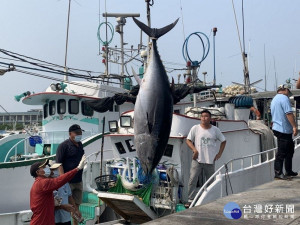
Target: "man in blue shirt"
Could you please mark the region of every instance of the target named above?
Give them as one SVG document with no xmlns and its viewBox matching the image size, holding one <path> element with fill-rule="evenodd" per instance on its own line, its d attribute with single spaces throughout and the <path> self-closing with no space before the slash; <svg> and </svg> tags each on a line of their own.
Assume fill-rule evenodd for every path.
<svg viewBox="0 0 300 225">
<path fill-rule="evenodd" d="M 67 183 L 61 187 L 53 192 L 55 203 L 55 225 L 71 225 L 71 215 L 75 210 L 75 203 L 72 197 L 72 193 L 70 187 L 68 183 Z M 50 166 L 51 171 L 51 176 L 55 178 L 59 176 L 58 168 L 62 165 L 59 163 L 55 163 Z"/>
<path fill-rule="evenodd" d="M 83 144 L 81 142 L 82 134 L 82 130 L 80 126 L 76 124 L 69 127 L 69 139 L 66 140 L 59 145 L 56 154 L 56 163 L 62 163 L 62 167 L 59 167 L 60 175 L 74 169 L 84 154 Z M 79 217 L 82 217 L 79 211 L 79 207 L 82 202 L 83 189 L 82 176 L 82 171 L 79 171 L 69 183 L 72 192 L 72 196 L 75 201 L 76 205 L 76 209 L 75 210 L 79 212 Z M 78 224 L 74 219 L 72 224 L 76 225 Z"/>
<path fill-rule="evenodd" d="M 294 152 L 294 143 L 292 137 L 297 135 L 298 131 L 293 112 L 292 111 L 291 104 L 289 98 L 292 95 L 287 85 L 280 85 L 277 90 L 277 95 L 273 99 L 271 103 L 271 107 L 272 121 L 273 123 L 272 127 L 274 135 L 277 137 L 278 146 L 278 150 L 275 159 L 274 167 L 275 173 L 275 179 L 287 179 L 286 175 L 287 176 L 296 176 L 299 174 L 292 171 L 292 160 Z M 283 167 L 283 161 L 285 164 L 286 176 L 282 173 Z"/>
</svg>

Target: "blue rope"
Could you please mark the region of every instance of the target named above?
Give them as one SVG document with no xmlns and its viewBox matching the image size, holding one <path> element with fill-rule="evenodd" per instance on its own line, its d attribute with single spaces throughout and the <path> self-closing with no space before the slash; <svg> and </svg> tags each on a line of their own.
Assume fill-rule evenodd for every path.
<svg viewBox="0 0 300 225">
<path fill-rule="evenodd" d="M 139 182 L 142 184 L 150 184 L 150 183 L 154 184 L 158 184 L 159 182 L 159 178 L 158 173 L 156 169 L 150 174 L 148 174 L 146 175 L 143 171 L 142 166 L 141 168 L 139 160 L 137 160 L 138 168 L 138 174 L 137 174 Z"/>
<path fill-rule="evenodd" d="M 201 64 L 206 58 L 209 52 L 210 48 L 210 42 L 208 36 L 201 32 L 193 32 L 195 33 L 191 33 L 185 40 L 183 44 L 182 51 L 183 57 L 186 62 L 189 61 L 191 61 L 193 66 L 197 66 Z M 198 60 L 192 60 L 190 57 L 188 50 L 188 46 L 189 38 L 194 35 L 195 35 L 200 39 L 202 46 L 202 50 L 203 52 L 202 57 L 201 59 L 197 61 Z M 201 35 L 204 36 L 207 42 L 207 47 L 205 47 L 203 39 L 201 36 Z"/>
</svg>

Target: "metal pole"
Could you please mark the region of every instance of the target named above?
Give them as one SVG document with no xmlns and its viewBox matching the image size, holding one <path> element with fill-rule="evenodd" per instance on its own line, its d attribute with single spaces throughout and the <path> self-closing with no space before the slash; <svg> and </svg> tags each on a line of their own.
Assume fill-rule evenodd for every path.
<svg viewBox="0 0 300 225">
<path fill-rule="evenodd" d="M 106 43 L 105 48 L 106 58 L 105 65 L 106 69 L 107 83 L 107 85 L 109 80 L 108 76 L 109 78 L 108 63 L 108 24 L 107 17 L 105 17 L 106 29 Z M 105 2 L 105 12 L 107 15 L 107 10 L 106 1 Z"/>
<path fill-rule="evenodd" d="M 147 4 L 147 17 L 148 27 L 151 27 L 151 19 L 150 4 L 150 0 L 146 0 Z M 147 46 L 148 46 L 147 53 L 147 57 L 148 55 L 145 65 L 145 72 L 146 70 L 148 65 L 148 61 L 150 58 L 150 37 L 148 37 L 148 41 Z"/>
<path fill-rule="evenodd" d="M 68 48 L 68 44 L 69 28 L 70 13 L 71 1 L 72 0 L 69 0 L 68 14 L 67 27 L 66 41 L 65 56 L 65 63 L 64 65 L 65 69 L 64 67 L 65 73 L 66 73 L 64 77 L 64 81 L 68 81 L 68 77 L 67 72 L 68 72 L 67 63 L 67 58 Z"/>
<path fill-rule="evenodd" d="M 121 87 L 123 87 L 124 83 L 124 40 L 123 38 L 124 34 L 123 30 L 125 23 L 125 18 L 121 17 L 120 30 L 120 34 L 121 50 Z"/>
<path fill-rule="evenodd" d="M 216 85 L 216 75 L 215 60 L 215 38 L 217 30 L 217 29 L 215 26 L 213 29 L 213 51 L 214 65 L 214 72 L 213 85 Z"/>
<path fill-rule="evenodd" d="M 197 68 L 198 67 L 192 67 L 192 71 L 193 75 L 192 73 L 193 81 L 194 88 L 196 85 L 196 76 L 197 70 L 196 72 Z M 193 95 L 194 108 L 195 107 L 197 106 L 197 100 L 196 97 L 197 99 L 197 95 L 195 92 Z"/>
<path fill-rule="evenodd" d="M 265 48 L 265 43 L 264 46 L 264 63 L 265 77 L 265 89 L 264 87 L 265 91 L 267 91 L 266 84 L 267 80 L 266 79 L 266 61 Z"/>
<path fill-rule="evenodd" d="M 102 176 L 103 172 L 102 168 L 103 166 L 103 159 L 104 143 L 104 134 L 105 130 L 104 132 L 105 128 L 105 118 L 104 116 L 102 121 L 103 123 L 102 132 L 102 136 L 101 151 L 101 155 L 100 170 L 100 176 Z"/>
</svg>

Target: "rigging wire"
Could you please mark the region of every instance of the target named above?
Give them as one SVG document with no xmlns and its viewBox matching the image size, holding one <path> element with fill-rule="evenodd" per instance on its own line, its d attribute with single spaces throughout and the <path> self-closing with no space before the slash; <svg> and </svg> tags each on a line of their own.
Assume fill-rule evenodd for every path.
<svg viewBox="0 0 300 225">
<path fill-rule="evenodd" d="M 66 74 L 63 72 L 59 73 L 41 69 L 29 67 L 12 64 L 1 62 L 0 63 L 1 64 L 0 66 L 3 67 L 7 68 L 7 66 L 11 66 L 18 67 L 24 69 L 37 71 L 41 72 L 45 72 L 55 74 L 62 75 Z M 100 76 L 90 76 L 75 74 L 69 74 L 70 77 L 78 78 L 83 79 L 95 81 L 100 82 L 102 81 L 99 79 L 104 79 Z M 107 83 L 120 85 L 122 83 L 118 82 L 108 81 L 109 82 Z M 42 78 L 51 79 L 53 78 L 45 75 L 41 75 Z M 119 75 L 115 75 L 115 77 L 110 78 L 113 79 L 119 79 L 121 78 L 117 77 Z M 14 69 L 14 71 L 21 72 L 21 70 L 18 70 Z M 131 76 L 125 76 L 128 77 L 133 77 L 133 75 L 129 75 Z M 22 69 L 22 74 L 24 71 L 26 72 L 28 72 Z M 104 74 L 101 76 L 105 76 Z M 54 78 L 52 79 L 56 79 L 58 78 Z M 30 72 L 26 73 L 28 74 Z M 30 74 L 28 75 L 33 75 L 31 74 Z M 6 65 L 4 66 L 1 65 Z M 60 79 L 59 81 L 61 81 Z M 134 86 L 133 84 L 132 86 Z M 46 77 L 43 77 L 44 76 Z"/>
<path fill-rule="evenodd" d="M 182 4 L 181 0 L 180 1 L 180 8 L 181 14 L 182 20 L 181 18 L 182 24 L 182 28 L 183 36 L 183 40 L 187 39 L 186 38 L 185 35 L 184 22 L 183 13 Z"/>
<path fill-rule="evenodd" d="M 71 4 L 71 0 L 69 0 L 68 12 L 67 27 L 66 40 L 65 53 L 65 57 L 64 68 L 66 73 L 68 69 L 67 68 L 67 62 L 68 46 L 69 31 L 70 19 L 70 12 Z M 64 80 L 68 80 L 68 78 L 67 73 L 64 78 Z"/>
<path fill-rule="evenodd" d="M 239 39 L 240 49 L 243 56 L 243 53 L 241 39 L 238 25 L 236 13 L 233 0 L 232 1 L 232 5 L 235 18 L 235 20 L 238 36 Z"/>
<path fill-rule="evenodd" d="M 66 75 L 75 76 L 76 74 L 68 72 L 63 72 L 63 71 L 51 68 L 52 67 L 44 66 L 40 65 L 34 62 L 29 61 L 17 56 L 11 54 L 6 52 L 1 49 L 0 48 L 0 52 L 1 52 L 13 58 L 16 58 L 22 61 L 23 62 L 25 62 L 30 64 L 36 66 L 49 70 L 51 70 L 60 74 Z M 84 78 L 87 76 L 85 75 L 78 75 L 82 77 L 80 78 Z"/>
<path fill-rule="evenodd" d="M 245 54 L 245 36 L 244 21 L 244 0 L 242 0 L 242 18 L 243 32 L 243 48 Z"/>
<path fill-rule="evenodd" d="M 93 89 L 97 90 L 101 90 L 115 94 L 119 92 L 118 91 L 108 90 L 109 89 L 104 89 L 98 86 L 97 87 L 86 84 L 74 82 L 72 81 L 65 81 L 62 79 L 52 77 L 35 73 L 30 72 L 22 70 L 16 69 L 14 71 L 34 76 L 51 80 L 54 80 L 59 82 L 63 82 L 65 83 L 74 85 L 84 87 Z"/>
<path fill-rule="evenodd" d="M 98 19 L 98 23 L 99 25 L 97 26 L 100 26 L 101 20 L 101 15 L 100 8 L 101 10 L 100 0 L 98 2 L 98 11 L 99 9 L 98 13 L 99 11 Z M 98 54 L 101 55 L 101 44 L 99 39 L 98 42 L 98 48 L 99 46 L 98 52 L 99 50 Z"/>
<path fill-rule="evenodd" d="M 0 49 L 0 53 L 1 51 L 4 55 L 5 53 L 3 52 L 11 53 L 9 54 L 17 55 L 17 56 L 29 59 L 43 63 L 44 64 L 38 64 L 37 62 L 37 65 L 46 65 L 64 69 L 64 66 L 63 66 L 49 62 L 35 58 L 24 55 L 7 50 L 3 49 Z M 103 72 L 98 72 L 94 71 L 81 69 L 73 68 L 70 67 L 69 69 L 75 70 L 83 72 L 97 73 L 101 73 Z M 23 58 L 22 60 L 19 59 L 18 61 L 20 61 L 24 62 Z M 9 60 L 13 60 L 14 59 L 10 59 L 6 58 Z"/>
</svg>

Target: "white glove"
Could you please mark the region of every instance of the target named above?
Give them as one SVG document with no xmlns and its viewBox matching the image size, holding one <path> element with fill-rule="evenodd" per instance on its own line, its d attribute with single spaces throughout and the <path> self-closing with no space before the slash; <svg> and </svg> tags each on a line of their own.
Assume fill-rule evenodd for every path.
<svg viewBox="0 0 300 225">
<path fill-rule="evenodd" d="M 86 156 L 84 155 L 83 154 L 82 158 L 77 167 L 79 170 L 83 169 L 86 163 L 87 163 L 86 160 Z"/>
</svg>

